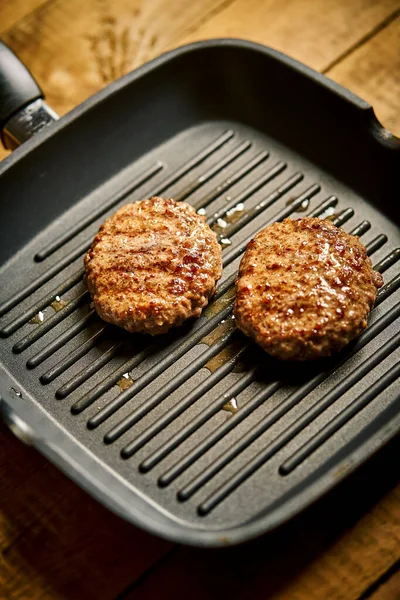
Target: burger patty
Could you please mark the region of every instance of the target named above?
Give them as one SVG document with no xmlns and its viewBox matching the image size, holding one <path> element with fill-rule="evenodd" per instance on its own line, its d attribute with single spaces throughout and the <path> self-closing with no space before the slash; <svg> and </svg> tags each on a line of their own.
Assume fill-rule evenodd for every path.
<svg viewBox="0 0 400 600">
<path fill-rule="evenodd" d="M 251 337 L 269 354 L 281 359 L 304 360 L 328 356 L 342 348 L 361 333 L 367 324 L 367 318 L 376 298 L 377 288 L 383 285 L 383 277 L 373 269 L 365 248 L 359 239 L 334 226 L 330 221 L 313 218 L 304 218 L 297 220 L 286 219 L 282 222 L 275 223 L 258 233 L 248 246 L 240 266 L 234 312 L 238 327 L 247 335 Z"/>
<path fill-rule="evenodd" d="M 199 316 L 215 291 L 215 285 L 222 272 L 221 249 L 214 234 L 206 223 L 204 217 L 198 215 L 190 205 L 170 199 L 152 198 L 123 206 L 101 226 L 85 257 L 85 280 L 92 297 L 96 311 L 102 319 L 132 332 L 142 332 L 154 335 L 167 332 L 172 326 L 179 325 L 188 318 Z"/>
</svg>

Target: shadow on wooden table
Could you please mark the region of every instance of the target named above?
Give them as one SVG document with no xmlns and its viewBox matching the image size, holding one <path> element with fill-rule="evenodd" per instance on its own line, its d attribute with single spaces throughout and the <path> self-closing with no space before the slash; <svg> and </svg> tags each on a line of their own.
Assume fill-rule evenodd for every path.
<svg viewBox="0 0 400 600">
<path fill-rule="evenodd" d="M 332 547 L 399 481 L 399 472 L 394 460 L 400 449 L 400 438 L 394 441 L 355 475 L 305 513 L 278 531 L 241 547 L 219 550 L 205 550 L 175 546 L 139 530 L 116 517 L 93 500 L 48 463 L 35 451 L 22 445 L 1 426 L 0 431 L 0 545 L 1 551 L 0 574 L 0 598 L 32 598 L 102 600 L 121 598 L 170 598 L 176 600 L 189 594 L 191 600 L 217 598 L 326 598 L 330 596 L 308 594 L 304 586 L 304 596 L 286 596 L 284 589 L 309 571 L 309 586 L 318 583 L 327 591 L 323 579 L 343 577 L 343 563 L 351 576 L 351 569 L 363 568 L 355 546 L 357 540 L 343 545 L 332 558 Z M 379 547 L 379 522 L 374 527 L 364 528 L 364 535 L 375 535 Z M 144 573 L 164 556 L 152 573 Z M 330 559 L 324 566 L 323 555 L 329 555 Z M 314 572 L 313 565 L 318 562 L 318 569 Z"/>
</svg>

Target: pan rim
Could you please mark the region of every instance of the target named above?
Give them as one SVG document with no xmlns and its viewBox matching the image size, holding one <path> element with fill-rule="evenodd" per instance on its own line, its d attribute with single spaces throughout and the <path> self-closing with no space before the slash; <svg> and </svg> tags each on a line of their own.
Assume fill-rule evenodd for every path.
<svg viewBox="0 0 400 600">
<path fill-rule="evenodd" d="M 89 448 L 83 446 L 45 411 L 29 393 L 23 392 L 23 397 L 16 396 L 11 390 L 12 384 L 18 388 L 18 383 L 7 370 L 1 367 L 2 378 L 0 378 L 2 403 L 27 423 L 38 437 L 36 448 L 83 488 L 109 509 L 127 520 L 169 540 L 196 546 L 217 547 L 242 543 L 266 533 L 284 524 L 327 492 L 356 469 L 393 436 L 393 422 L 379 428 L 374 435 L 358 446 L 353 455 L 351 465 L 339 475 L 332 476 L 347 459 L 343 459 L 304 489 L 271 511 L 265 508 L 266 514 L 255 518 L 253 523 L 246 522 L 226 529 L 189 528 L 177 518 L 136 489 L 132 499 L 132 486 L 91 452 Z M 58 122 L 42 131 L 15 151 L 0 164 L 0 176 L 20 160 L 82 115 L 126 86 L 182 55 L 222 47 L 249 50 L 272 57 L 319 83 L 360 110 L 366 112 L 371 124 L 375 123 L 373 109 L 368 103 L 321 74 L 275 50 L 253 42 L 231 38 L 221 38 L 189 44 L 165 53 L 114 82 L 85 101 L 63 117 Z M 151 516 L 157 513 L 168 513 L 168 520 L 153 520 Z M 144 502 L 143 508 L 136 505 L 136 497 Z M 393 136 L 398 146 L 400 151 L 400 139 Z M 382 126 L 376 121 L 376 128 L 383 130 Z M 157 510 L 151 512 L 155 505 Z M 92 467 L 96 473 L 91 472 Z"/>
<path fill-rule="evenodd" d="M 81 444 L 54 420 L 49 413 L 35 401 L 29 393 L 22 392 L 14 393 L 11 382 L 7 388 L 0 389 L 1 400 L 12 414 L 20 418 L 34 433 L 33 446 L 75 483 L 97 500 L 101 504 L 131 524 L 145 529 L 150 533 L 171 541 L 197 547 L 226 547 L 241 544 L 269 533 L 284 525 L 328 494 L 338 484 L 343 481 L 393 438 L 400 425 L 400 414 L 385 425 L 377 429 L 371 437 L 363 436 L 363 429 L 357 437 L 364 437 L 364 442 L 359 444 L 351 456 L 351 461 L 345 457 L 325 471 L 323 463 L 319 469 L 323 474 L 299 492 L 294 494 L 270 511 L 265 507 L 266 515 L 255 517 L 253 522 L 244 522 L 230 528 L 215 529 L 195 527 L 188 528 L 186 523 L 168 511 L 135 488 L 133 493 L 136 497 L 132 498 L 132 485 L 128 485 L 124 479 Z M 0 378 L 0 383 L 5 384 L 6 377 L 10 381 L 11 377 L 1 368 L 5 376 Z M 144 503 L 141 508 L 136 503 L 140 498 Z M 157 521 L 151 518 L 158 515 L 164 517 Z"/>
<path fill-rule="evenodd" d="M 382 143 L 389 143 L 390 147 L 396 146 L 400 149 L 400 139 L 386 130 L 377 119 L 372 106 L 354 93 L 315 70 L 283 53 L 265 45 L 243 39 L 227 37 L 203 40 L 184 45 L 166 52 L 119 78 L 94 94 L 50 125 L 44 128 L 16 149 L 0 162 L 0 177 L 17 162 L 26 156 L 47 140 L 56 135 L 70 124 L 79 119 L 82 114 L 90 110 L 123 88 L 144 76 L 160 68 L 165 64 L 182 56 L 217 48 L 230 48 L 246 50 L 262 54 L 282 63 L 287 67 L 318 83 L 351 104 L 356 108 L 370 115 L 372 122 L 372 128 L 375 132 L 375 137 Z"/>
</svg>

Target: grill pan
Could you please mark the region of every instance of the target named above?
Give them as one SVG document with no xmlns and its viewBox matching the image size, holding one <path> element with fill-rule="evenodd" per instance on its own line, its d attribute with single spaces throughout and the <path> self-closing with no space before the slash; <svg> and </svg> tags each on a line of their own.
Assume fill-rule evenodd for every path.
<svg viewBox="0 0 400 600">
<path fill-rule="evenodd" d="M 124 518 L 160 536 L 188 544 L 210 546 L 240 543 L 277 527 L 321 496 L 393 437 L 400 429 L 399 359 L 400 269 L 399 197 L 400 141 L 381 127 L 368 104 L 320 74 L 271 49 L 240 40 L 214 40 L 190 45 L 170 52 L 108 86 L 62 119 L 42 128 L 54 119 L 41 101 L 41 92 L 6 47 L 0 48 L 0 84 L 5 90 L 0 112 L 6 144 L 41 129 L 0 164 L 1 231 L 0 263 L 1 405 L 5 420 L 20 437 L 32 444 L 98 500 Z M 336 357 L 302 365 L 282 363 L 267 356 L 236 329 L 231 314 L 235 277 L 243 251 L 256 232 L 273 221 L 307 215 L 328 217 L 345 230 L 359 236 L 384 280 L 365 332 Z M 215 298 L 200 318 L 157 338 L 130 334 L 102 322 L 96 315 L 82 280 L 83 255 L 100 224 L 122 204 L 158 194 L 188 201 L 205 215 L 217 232 L 223 248 L 224 272 Z M 17 109 L 24 108 L 24 123 L 20 123 Z M 39 125 L 35 120 L 37 107 L 42 114 Z"/>
</svg>

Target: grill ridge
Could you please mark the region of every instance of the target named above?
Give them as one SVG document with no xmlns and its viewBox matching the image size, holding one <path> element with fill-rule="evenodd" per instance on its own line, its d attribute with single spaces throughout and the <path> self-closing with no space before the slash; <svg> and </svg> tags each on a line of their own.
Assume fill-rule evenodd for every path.
<svg viewBox="0 0 400 600">
<path fill-rule="evenodd" d="M 388 239 L 386 235 L 382 234 L 380 234 L 370 242 L 366 245 L 367 253 L 369 257 L 373 252 L 374 252 L 381 248 L 387 241 Z"/>
<path fill-rule="evenodd" d="M 171 380 L 160 390 L 151 396 L 139 407 L 132 413 L 117 424 L 109 431 L 104 435 L 104 442 L 110 444 L 120 437 L 123 433 L 147 414 L 151 410 L 186 381 L 194 374 L 204 367 L 207 362 L 231 342 L 234 336 L 237 335 L 237 331 L 231 330 L 220 338 L 214 343 L 203 353 Z"/>
<path fill-rule="evenodd" d="M 46 259 L 57 250 L 65 244 L 113 207 L 161 171 L 164 167 L 163 163 L 159 162 L 152 166 L 142 173 L 138 175 L 138 179 L 130 183 L 114 194 L 106 201 L 100 204 L 95 210 L 91 211 L 90 215 L 69 229 L 62 235 L 35 254 L 34 258 L 36 262 L 41 262 Z"/>
<path fill-rule="evenodd" d="M 354 210 L 351 208 L 347 208 L 340 212 L 340 214 L 335 218 L 332 221 L 336 227 L 340 227 L 344 224 L 351 218 L 354 216 Z"/>
<path fill-rule="evenodd" d="M 248 140 L 242 142 L 237 146 L 217 163 L 211 167 L 204 173 L 195 180 L 186 186 L 182 191 L 175 195 L 175 199 L 178 201 L 182 201 L 212 179 L 252 147 L 252 143 Z"/>
<path fill-rule="evenodd" d="M 213 387 L 234 369 L 237 362 L 249 348 L 250 344 L 245 344 L 230 360 L 225 363 L 198 386 L 186 395 L 166 413 L 149 426 L 148 428 L 139 434 L 121 450 L 121 456 L 126 459 L 130 457 L 158 433 L 179 416 L 196 401 L 203 396 Z M 127 418 L 131 417 L 133 422 L 136 411 L 133 411 Z"/>
<path fill-rule="evenodd" d="M 364 220 L 350 232 L 350 234 L 356 236 L 360 236 L 360 237 L 366 233 L 371 227 L 370 221 Z"/>
<path fill-rule="evenodd" d="M 374 266 L 374 269 L 382 273 L 383 272 L 389 268 L 394 264 L 400 259 L 400 248 L 396 248 L 388 255 L 384 258 L 378 263 Z"/>
<path fill-rule="evenodd" d="M 400 363 L 398 362 L 386 371 L 375 383 L 356 398 L 348 407 L 344 409 L 306 443 L 286 460 L 281 466 L 279 470 L 281 475 L 287 475 L 289 474 L 324 443 L 328 439 L 379 395 L 383 391 L 393 383 L 400 375 Z M 397 342 L 400 343 L 400 334 L 398 334 L 391 339 L 396 338 Z"/>
<path fill-rule="evenodd" d="M 86 381 L 94 374 L 100 370 L 104 366 L 114 357 L 117 355 L 118 351 L 122 349 L 123 345 L 122 341 L 113 344 L 88 366 L 83 369 L 66 383 L 59 388 L 56 392 L 56 399 L 64 399 L 69 395 L 77 388 Z"/>
<path fill-rule="evenodd" d="M 140 464 L 139 468 L 141 472 L 148 472 L 156 464 L 166 456 L 193 433 L 204 423 L 221 409 L 224 404 L 232 397 L 244 390 L 249 384 L 253 382 L 256 376 L 257 368 L 255 367 L 245 373 L 238 382 L 231 387 L 230 391 L 219 396 L 217 400 L 210 405 L 188 424 L 184 426 L 164 444 L 163 444 Z M 163 482 L 159 480 L 159 485 L 163 488 Z"/>
<path fill-rule="evenodd" d="M 258 154 L 235 173 L 231 175 L 214 189 L 207 194 L 206 194 L 198 201 L 193 203 L 194 208 L 197 210 L 205 207 L 221 195 L 226 192 L 243 178 L 268 159 L 270 155 L 268 151 L 263 151 Z"/>
<path fill-rule="evenodd" d="M 43 348 L 29 359 L 25 365 L 30 369 L 35 368 L 64 345 L 76 335 L 88 326 L 88 325 L 92 319 L 97 316 L 93 308 L 82 318 L 78 320 L 65 331 L 52 340 Z"/>
<path fill-rule="evenodd" d="M 265 421 L 259 424 L 254 430 L 258 432 L 256 436 L 257 437 L 273 424 L 314 389 L 348 360 L 382 331 L 400 315 L 400 302 L 395 307 L 370 326 L 359 338 L 351 350 L 342 356 L 332 369 L 327 372 L 323 372 L 314 377 L 287 397 L 282 403 L 267 416 Z M 221 427 L 224 431 L 230 429 L 232 422 L 237 423 L 241 421 L 247 414 L 245 410 L 247 406 L 258 406 L 273 393 L 284 384 L 277 382 L 272 382 L 269 386 L 258 393 L 249 400 L 243 408 L 234 415 L 225 423 Z M 235 456 L 238 451 L 245 443 L 245 437 L 235 445 Z M 169 447 L 171 451 L 177 443 L 174 438 L 174 443 L 168 442 L 164 445 Z M 216 469 L 219 463 L 217 459 L 214 464 Z M 153 468 L 157 462 L 153 460 L 151 463 Z M 224 436 L 217 433 L 219 439 Z M 143 462 L 147 465 L 148 464 L 147 459 Z M 163 458 L 169 453 L 165 452 Z M 230 395 L 235 395 L 232 391 Z M 215 435 L 214 431 L 211 435 Z"/>
<path fill-rule="evenodd" d="M 82 269 L 80 269 L 62 284 L 58 286 L 45 296 L 33 305 L 11 321 L 0 330 L 1 337 L 8 337 L 23 325 L 31 318 L 41 310 L 49 305 L 54 300 L 56 296 L 60 296 L 82 280 Z"/>
<path fill-rule="evenodd" d="M 129 388 L 123 392 L 88 420 L 88 428 L 93 429 L 102 423 L 113 414 L 156 377 L 169 367 L 199 342 L 204 337 L 214 329 L 221 319 L 225 318 L 230 312 L 232 306 L 229 305 L 194 332 L 189 334 L 171 353 L 166 356 L 158 363 L 152 367 L 143 375 Z"/>
<path fill-rule="evenodd" d="M 63 320 L 80 306 L 89 298 L 89 292 L 85 291 L 69 302 L 60 310 L 47 319 L 33 331 L 19 340 L 13 347 L 12 349 L 14 353 L 21 353 L 56 325 Z"/>
<path fill-rule="evenodd" d="M 71 366 L 80 358 L 93 348 L 99 340 L 108 330 L 108 326 L 100 326 L 91 336 L 90 338 L 86 340 L 80 345 L 72 350 L 67 356 L 63 357 L 62 361 L 58 363 L 49 370 L 40 376 L 41 383 L 46 384 L 50 383 Z"/>
<path fill-rule="evenodd" d="M 379 235 L 370 242 L 365 245 L 366 251 L 367 251 L 367 255 L 370 256 L 379 249 L 386 243 L 387 239 L 387 237 L 383 235 Z"/>
<path fill-rule="evenodd" d="M 207 499 L 198 506 L 198 510 L 199 514 L 204 515 L 208 513 L 218 504 L 227 497 L 228 494 L 253 473 L 290 441 L 309 424 L 314 420 L 339 397 L 358 381 L 367 373 L 375 367 L 397 347 L 400 334 L 396 334 L 363 363 L 356 368 L 350 375 L 333 389 L 325 394 L 309 409 L 291 425 L 282 432 L 278 436 L 253 458 L 233 476 L 228 479 L 227 482 L 220 487 L 216 491 L 209 495 Z"/>
<path fill-rule="evenodd" d="M 335 207 L 338 203 L 338 200 L 336 196 L 332 195 L 331 195 L 318 205 L 312 210 L 308 213 L 308 217 L 318 217 L 323 215 L 327 210 L 327 209 Z"/>
<path fill-rule="evenodd" d="M 400 287 L 400 274 L 393 278 L 379 290 L 375 303 L 375 307 L 376 306 L 385 300 Z"/>
</svg>

